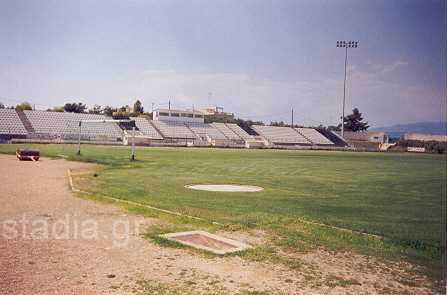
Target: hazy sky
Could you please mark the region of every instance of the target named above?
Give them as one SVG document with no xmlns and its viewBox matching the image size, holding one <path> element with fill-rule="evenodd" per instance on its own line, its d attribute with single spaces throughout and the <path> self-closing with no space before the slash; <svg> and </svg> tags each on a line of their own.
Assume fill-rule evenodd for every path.
<svg viewBox="0 0 447 295">
<path fill-rule="evenodd" d="M 308 125 L 336 124 L 340 116 L 343 91 L 344 50 L 336 47 L 336 40 L 359 40 L 360 47 L 349 51 L 347 95 L 347 111 L 357 106 L 373 126 L 422 121 L 437 121 L 445 118 L 445 82 L 443 54 L 446 44 L 443 29 L 446 25 L 442 1 L 426 0 L 310 1 L 254 1 L 182 1 L 110 1 L 11 1 L 0 1 L 0 102 L 9 105 L 26 100 L 43 109 L 70 101 L 81 101 L 90 106 L 94 104 L 121 106 L 140 99 L 147 110 L 151 109 L 151 102 L 163 107 L 170 98 L 174 107 L 219 105 L 241 117 L 266 121 L 290 119 L 290 108 L 295 109 L 295 122 Z"/>
</svg>

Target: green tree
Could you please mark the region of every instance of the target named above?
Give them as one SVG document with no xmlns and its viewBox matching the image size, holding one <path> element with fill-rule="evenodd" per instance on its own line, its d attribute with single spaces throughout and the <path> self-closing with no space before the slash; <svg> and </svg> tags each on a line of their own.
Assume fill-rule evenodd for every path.
<svg viewBox="0 0 447 295">
<path fill-rule="evenodd" d="M 244 120 L 239 118 L 237 118 L 235 123 L 250 135 L 257 135 L 251 128 L 252 125 L 263 125 L 265 124 L 261 121 Z"/>
<path fill-rule="evenodd" d="M 95 104 L 90 110 L 89 108 L 89 113 L 94 114 L 102 114 L 103 112 L 103 110 L 101 106 L 97 104 Z"/>
<path fill-rule="evenodd" d="M 123 113 L 129 113 L 130 107 L 129 105 L 124 105 L 126 106 L 123 106 L 119 108 L 118 107 L 118 112 Z"/>
<path fill-rule="evenodd" d="M 48 109 L 47 110 L 47 111 L 54 112 L 64 112 L 64 107 L 60 106 L 55 106 L 55 107 Z"/>
<path fill-rule="evenodd" d="M 135 113 L 142 114 L 144 111 L 144 109 L 140 100 L 138 100 L 134 103 L 133 112 Z"/>
<path fill-rule="evenodd" d="M 26 102 L 22 102 L 22 103 L 16 105 L 16 110 L 32 110 L 32 107 L 30 103 Z"/>
<path fill-rule="evenodd" d="M 80 113 L 84 113 L 87 108 L 88 107 L 84 104 L 80 102 L 78 103 L 66 103 L 64 106 L 64 108 L 65 112 Z"/>
<path fill-rule="evenodd" d="M 359 112 L 358 108 L 353 108 L 353 113 L 345 117 L 343 121 L 344 121 L 344 130 L 349 131 L 357 132 L 361 131 L 365 131 L 370 127 L 367 122 L 363 122 L 364 118 L 362 117 L 362 113 Z M 341 124 L 339 124 L 338 128 L 341 128 Z"/>
<path fill-rule="evenodd" d="M 107 116 L 111 116 L 110 117 L 114 114 L 113 113 L 117 111 L 117 109 L 110 106 L 105 106 L 103 109 L 103 114 Z"/>
<path fill-rule="evenodd" d="M 283 127 L 290 127 L 290 125 L 286 124 L 282 121 L 278 122 L 276 121 L 274 121 L 270 123 L 270 126 Z"/>
<path fill-rule="evenodd" d="M 340 131 L 341 129 L 341 124 L 337 125 L 339 126 L 329 125 L 327 128 L 328 130 L 333 131 Z"/>
</svg>

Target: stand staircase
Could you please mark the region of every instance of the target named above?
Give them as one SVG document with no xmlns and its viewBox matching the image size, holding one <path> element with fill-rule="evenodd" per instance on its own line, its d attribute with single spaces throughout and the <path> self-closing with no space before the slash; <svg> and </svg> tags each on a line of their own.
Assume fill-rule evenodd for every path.
<svg viewBox="0 0 447 295">
<path fill-rule="evenodd" d="M 35 133 L 35 131 L 30 122 L 23 111 L 18 109 L 16 111 L 21 121 L 28 133 Z"/>
</svg>

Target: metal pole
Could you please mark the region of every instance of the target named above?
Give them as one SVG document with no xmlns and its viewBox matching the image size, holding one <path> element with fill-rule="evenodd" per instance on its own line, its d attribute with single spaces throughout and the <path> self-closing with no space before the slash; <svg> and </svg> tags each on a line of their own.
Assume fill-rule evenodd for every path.
<svg viewBox="0 0 447 295">
<path fill-rule="evenodd" d="M 346 48 L 345 55 L 345 66 L 344 79 L 344 83 L 343 102 L 342 110 L 341 127 L 341 136 L 344 137 L 344 127 L 345 109 L 345 103 L 346 89 L 346 85 L 347 67 L 347 60 L 348 52 L 348 48 L 346 45 L 345 50 Z"/>
<path fill-rule="evenodd" d="M 80 155 L 81 153 L 81 129 L 82 121 L 79 121 L 79 127 L 78 142 L 78 150 L 77 154 Z"/>
<path fill-rule="evenodd" d="M 135 159 L 135 127 L 132 127 L 132 150 L 131 161 L 134 161 Z"/>
</svg>

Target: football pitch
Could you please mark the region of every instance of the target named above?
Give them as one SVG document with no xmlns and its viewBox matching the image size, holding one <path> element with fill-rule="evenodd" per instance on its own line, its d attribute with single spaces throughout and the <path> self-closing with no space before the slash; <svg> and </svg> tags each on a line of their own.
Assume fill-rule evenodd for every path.
<svg viewBox="0 0 447 295">
<path fill-rule="evenodd" d="M 130 151 L 129 147 L 82 146 L 82 156 L 76 156 L 76 146 L 60 145 L 27 145 L 40 149 L 43 156 L 56 157 L 63 153 L 68 159 L 98 163 L 101 167 L 94 173 L 89 173 L 75 180 L 81 188 L 99 197 L 103 195 L 191 215 L 222 224 L 228 229 L 247 230 L 263 230 L 269 234 L 271 246 L 289 251 L 303 251 L 317 247 L 324 247 L 331 250 L 345 250 L 392 259 L 408 259 L 436 273 L 440 271 L 445 226 L 446 160 L 444 155 L 389 153 L 372 153 L 305 151 L 252 150 L 191 148 L 137 148 L 136 161 L 129 162 Z M 184 187 L 191 184 L 237 184 L 259 186 L 265 189 L 259 192 L 241 193 L 212 192 L 191 190 Z M 0 153 L 14 153 L 20 145 L 0 145 Z M 375 237 L 361 234 L 366 233 L 379 236 Z M 253 255 L 262 256 L 261 250 Z M 333 226 L 328 227 L 310 222 Z"/>
</svg>

